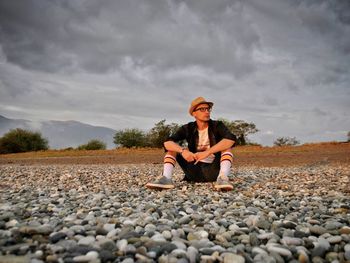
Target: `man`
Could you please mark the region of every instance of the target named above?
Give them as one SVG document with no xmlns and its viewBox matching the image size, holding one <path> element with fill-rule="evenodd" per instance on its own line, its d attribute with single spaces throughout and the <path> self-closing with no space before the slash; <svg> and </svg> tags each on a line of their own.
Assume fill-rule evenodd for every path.
<svg viewBox="0 0 350 263">
<path fill-rule="evenodd" d="M 233 157 L 231 149 L 235 142 L 236 138 L 221 121 L 214 121 L 210 119 L 210 113 L 213 106 L 213 102 L 206 101 L 203 97 L 198 97 L 192 101 L 188 112 L 195 118 L 195 121 L 182 126 L 174 135 L 170 136 L 164 144 L 166 152 L 164 159 L 164 165 L 162 177 L 155 182 L 148 182 L 145 187 L 160 189 L 171 189 L 175 187 L 172 181 L 172 174 L 177 161 L 185 174 L 184 180 L 198 182 L 211 182 L 216 181 L 215 188 L 219 190 L 232 190 L 233 188 L 229 181 L 228 176 L 230 173 Z M 184 140 L 187 141 L 188 147 L 183 147 L 178 143 Z"/>
</svg>

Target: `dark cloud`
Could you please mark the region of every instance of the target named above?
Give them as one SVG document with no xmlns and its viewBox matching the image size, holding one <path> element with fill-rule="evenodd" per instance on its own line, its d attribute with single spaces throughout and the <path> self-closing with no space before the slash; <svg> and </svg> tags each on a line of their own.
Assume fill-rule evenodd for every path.
<svg viewBox="0 0 350 263">
<path fill-rule="evenodd" d="M 316 1 L 269 0 L 265 1 L 249 0 L 200 0 L 181 1 L 177 0 L 133 0 L 127 1 L 97 0 L 13 0 L 0 2 L 0 111 L 10 117 L 26 116 L 44 119 L 73 119 L 114 128 L 127 127 L 150 127 L 161 119 L 182 123 L 192 120 L 187 112 L 188 104 L 194 97 L 203 96 L 215 102 L 213 117 L 224 117 L 230 119 L 242 119 L 256 123 L 261 132 L 256 138 L 258 142 L 271 145 L 273 136 L 294 136 L 316 140 L 338 135 L 349 127 L 350 35 L 349 1 Z"/>
<path fill-rule="evenodd" d="M 240 77 L 254 70 L 254 65 L 251 53 L 252 49 L 258 44 L 259 38 L 251 25 L 243 15 L 242 6 L 238 0 L 234 5 L 227 2 L 205 3 L 202 8 L 198 8 L 198 4 L 192 3 L 165 1 L 127 1 L 122 3 L 115 1 L 81 1 L 77 3 L 73 1 L 2 1 L 0 8 L 1 37 L 5 40 L 2 44 L 8 60 L 25 68 L 51 72 L 71 70 L 76 66 L 87 71 L 100 73 L 114 70 L 120 68 L 126 59 L 130 59 L 135 63 L 141 66 L 152 65 L 159 68 L 179 68 L 196 65 L 212 68 L 219 72 L 228 72 Z"/>
</svg>

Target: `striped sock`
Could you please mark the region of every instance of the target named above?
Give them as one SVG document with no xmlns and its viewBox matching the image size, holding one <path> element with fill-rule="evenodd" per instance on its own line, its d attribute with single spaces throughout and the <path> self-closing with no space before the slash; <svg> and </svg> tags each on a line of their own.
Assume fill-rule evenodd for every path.
<svg viewBox="0 0 350 263">
<path fill-rule="evenodd" d="M 233 154 L 230 152 L 225 152 L 221 154 L 220 164 L 220 168 L 219 175 L 226 176 L 226 177 L 230 175 L 232 163 L 233 161 Z"/>
<path fill-rule="evenodd" d="M 171 179 L 174 167 L 175 167 L 176 161 L 175 157 L 171 156 L 173 155 L 166 154 L 164 158 L 163 175 L 164 176 L 170 179 Z"/>
</svg>

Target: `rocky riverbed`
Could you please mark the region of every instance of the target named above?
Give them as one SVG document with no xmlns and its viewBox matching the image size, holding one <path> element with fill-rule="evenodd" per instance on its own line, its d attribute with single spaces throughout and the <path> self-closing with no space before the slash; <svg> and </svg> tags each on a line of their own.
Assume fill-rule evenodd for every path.
<svg viewBox="0 0 350 263">
<path fill-rule="evenodd" d="M 182 173 L 177 167 L 174 176 L 176 188 L 168 191 L 153 191 L 143 187 L 147 182 L 160 174 L 163 167 L 159 164 L 115 165 L 0 165 L 0 262 L 227 262 L 350 262 L 350 166 L 325 166 L 321 164 L 283 168 L 242 167 L 233 171 L 232 181 L 235 187 L 233 192 L 215 192 L 211 183 L 192 184 L 181 181 Z"/>
</svg>

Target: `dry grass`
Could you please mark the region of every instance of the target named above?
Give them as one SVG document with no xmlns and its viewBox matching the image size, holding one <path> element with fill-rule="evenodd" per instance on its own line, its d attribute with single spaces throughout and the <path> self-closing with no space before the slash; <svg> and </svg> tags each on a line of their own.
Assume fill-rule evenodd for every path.
<svg viewBox="0 0 350 263">
<path fill-rule="evenodd" d="M 235 147 L 233 151 L 235 158 L 235 166 L 246 166 L 250 165 L 257 166 L 284 166 L 305 165 L 318 163 L 331 164 L 350 164 L 350 143 L 340 143 L 330 142 L 328 143 L 319 143 L 307 144 L 299 146 L 270 147 L 252 146 Z M 120 148 L 111 150 L 98 150 L 92 151 L 80 150 L 54 150 L 13 154 L 0 155 L 0 164 L 18 163 L 21 164 L 107 164 L 133 163 L 162 163 L 164 153 L 163 149 L 144 148 L 134 149 Z"/>
<path fill-rule="evenodd" d="M 119 149 L 103 150 L 50 150 L 44 151 L 30 152 L 10 154 L 6 154 L 0 155 L 1 158 L 15 159 L 20 158 L 39 158 L 60 157 L 73 157 L 96 156 L 111 156 L 121 154 L 141 153 L 146 154 L 150 153 L 159 152 L 161 149 L 147 148 L 130 149 L 126 148 L 117 148 Z"/>
</svg>

